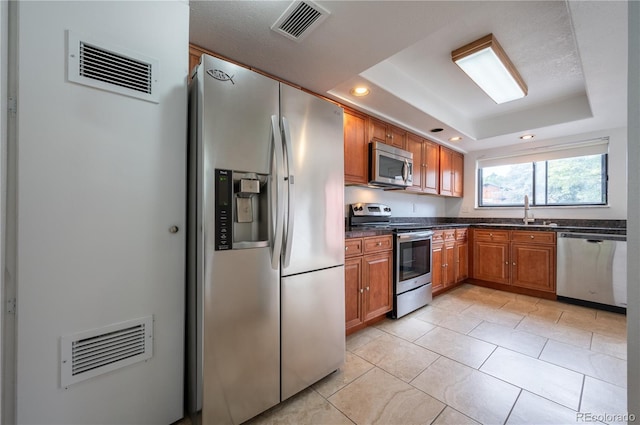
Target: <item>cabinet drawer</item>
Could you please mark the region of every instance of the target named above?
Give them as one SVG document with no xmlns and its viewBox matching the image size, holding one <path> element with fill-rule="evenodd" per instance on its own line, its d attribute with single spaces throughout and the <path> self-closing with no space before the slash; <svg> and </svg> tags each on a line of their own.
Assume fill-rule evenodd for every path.
<svg viewBox="0 0 640 425">
<path fill-rule="evenodd" d="M 444 238 L 445 242 L 447 242 L 454 241 L 456 238 L 455 230 L 444 230 Z"/>
<path fill-rule="evenodd" d="M 503 242 L 509 242 L 509 231 L 504 230 L 474 229 L 474 240 L 484 241 Z"/>
<path fill-rule="evenodd" d="M 435 230 L 432 237 L 432 243 L 436 243 L 443 242 L 444 240 L 444 231 L 440 230 Z"/>
<path fill-rule="evenodd" d="M 351 239 L 345 239 L 345 257 L 351 257 L 361 255 L 363 254 L 363 240 L 360 238 L 355 238 Z"/>
<path fill-rule="evenodd" d="M 367 237 L 363 239 L 364 249 L 364 253 L 369 253 L 388 250 L 392 250 L 392 236 L 388 235 L 390 236 Z"/>
<path fill-rule="evenodd" d="M 527 242 L 538 243 L 551 244 L 555 243 L 556 237 L 555 232 L 535 231 L 512 231 L 512 241 L 517 242 Z"/>
<path fill-rule="evenodd" d="M 455 232 L 455 239 L 459 241 L 463 241 L 467 240 L 468 229 L 456 229 Z"/>
</svg>

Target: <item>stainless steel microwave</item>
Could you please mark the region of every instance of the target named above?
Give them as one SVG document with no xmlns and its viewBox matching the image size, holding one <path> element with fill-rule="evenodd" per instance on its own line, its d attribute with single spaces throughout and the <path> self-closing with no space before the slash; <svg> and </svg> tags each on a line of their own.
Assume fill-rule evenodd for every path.
<svg viewBox="0 0 640 425">
<path fill-rule="evenodd" d="M 412 185 L 413 163 L 413 153 L 390 146 L 380 142 L 371 142 L 369 145 L 369 185 L 383 187 L 408 187 Z"/>
</svg>

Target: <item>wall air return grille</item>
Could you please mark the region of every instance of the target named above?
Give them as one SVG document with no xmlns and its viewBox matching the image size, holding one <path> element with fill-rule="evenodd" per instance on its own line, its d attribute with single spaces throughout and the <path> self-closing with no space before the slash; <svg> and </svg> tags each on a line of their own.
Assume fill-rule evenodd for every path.
<svg viewBox="0 0 640 425">
<path fill-rule="evenodd" d="M 150 101 L 157 103 L 156 82 L 157 60 L 142 56 L 119 47 L 110 46 L 105 43 L 89 39 L 73 32 L 68 30 L 68 64 L 67 68 L 69 81 L 117 93 Z"/>
<path fill-rule="evenodd" d="M 294 1 L 273 25 L 271 29 L 295 41 L 300 41 L 305 37 L 323 21 L 330 14 L 327 10 L 316 4 L 310 1 Z"/>
<path fill-rule="evenodd" d="M 112 371 L 137 362 L 149 359 L 152 355 L 153 325 L 152 315 L 142 318 L 116 324 L 67 336 L 61 337 L 61 387 L 67 387 L 72 384 Z"/>
</svg>

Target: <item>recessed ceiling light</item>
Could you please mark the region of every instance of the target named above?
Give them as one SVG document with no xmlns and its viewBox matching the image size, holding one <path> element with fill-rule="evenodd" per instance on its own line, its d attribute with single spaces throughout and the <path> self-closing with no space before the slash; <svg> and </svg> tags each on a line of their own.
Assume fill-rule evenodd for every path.
<svg viewBox="0 0 640 425">
<path fill-rule="evenodd" d="M 434 128 L 430 130 L 431 132 L 435 133 L 443 131 L 443 129 L 441 128 Z"/>
<path fill-rule="evenodd" d="M 529 140 L 534 138 L 536 136 L 533 134 L 527 134 L 520 136 L 520 139 L 525 140 Z"/>
<path fill-rule="evenodd" d="M 461 136 L 455 136 L 448 139 L 451 142 L 455 142 L 459 141 L 463 139 Z"/>
<path fill-rule="evenodd" d="M 371 92 L 370 91 L 367 87 L 361 86 L 357 86 L 359 87 L 355 87 L 350 90 L 350 93 L 355 96 L 365 96 L 369 94 Z"/>
</svg>

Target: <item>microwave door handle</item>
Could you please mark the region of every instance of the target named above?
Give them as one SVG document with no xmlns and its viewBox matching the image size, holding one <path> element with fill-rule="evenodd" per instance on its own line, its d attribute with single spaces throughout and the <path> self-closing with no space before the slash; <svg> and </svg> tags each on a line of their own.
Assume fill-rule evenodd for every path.
<svg viewBox="0 0 640 425">
<path fill-rule="evenodd" d="M 408 160 L 405 159 L 404 162 L 402 172 L 403 179 L 406 183 L 408 181 L 409 175 L 409 167 Z"/>
</svg>

